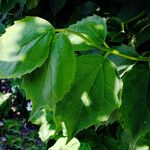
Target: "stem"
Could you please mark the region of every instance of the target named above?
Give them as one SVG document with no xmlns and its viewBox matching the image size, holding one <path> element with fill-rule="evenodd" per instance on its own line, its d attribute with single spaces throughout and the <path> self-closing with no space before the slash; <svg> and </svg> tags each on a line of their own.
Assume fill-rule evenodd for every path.
<svg viewBox="0 0 150 150">
<path fill-rule="evenodd" d="M 109 53 L 110 54 L 118 55 L 118 56 L 133 60 L 138 61 L 149 61 L 150 63 L 150 59 L 146 57 L 138 56 L 140 57 L 135 57 L 120 53 L 120 52 L 114 49 L 111 49 L 105 42 L 103 43 L 105 47 L 99 45 L 94 42 L 86 37 L 82 34 L 78 32 L 69 30 L 67 29 L 55 29 L 55 32 L 63 32 L 75 35 L 81 38 L 86 42 L 90 44 L 92 46 L 98 49 Z"/>
<path fill-rule="evenodd" d="M 104 40 L 104 43 L 103 43 L 106 48 L 110 48 L 106 42 Z"/>
</svg>

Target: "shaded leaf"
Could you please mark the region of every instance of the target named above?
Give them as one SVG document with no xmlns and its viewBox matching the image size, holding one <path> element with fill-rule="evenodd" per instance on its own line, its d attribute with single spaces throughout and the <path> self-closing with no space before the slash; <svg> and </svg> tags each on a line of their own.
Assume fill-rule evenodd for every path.
<svg viewBox="0 0 150 150">
<path fill-rule="evenodd" d="M 27 0 L 26 5 L 29 10 L 36 7 L 38 4 L 40 0 Z"/>
<path fill-rule="evenodd" d="M 97 7 L 98 9 L 98 5 L 96 3 L 89 1 L 87 2 L 85 2 L 77 7 L 74 11 L 69 20 L 69 24 L 71 24 L 75 23 L 76 20 L 79 20 L 87 16 L 93 15 L 94 12 L 95 14 Z"/>
<path fill-rule="evenodd" d="M 19 0 L 2 0 L 0 3 L 1 4 L 0 7 L 0 13 L 2 14 L 6 14 L 12 9 L 13 9 Z"/>
<path fill-rule="evenodd" d="M 135 37 L 136 37 L 135 46 L 137 47 L 143 44 L 149 40 L 150 40 L 150 22 L 149 24 L 143 27 L 139 33 L 137 33 Z"/>
<path fill-rule="evenodd" d="M 74 138 L 67 144 L 66 145 L 67 139 L 68 138 L 62 138 L 64 137 L 60 138 L 59 138 L 55 144 L 50 148 L 47 150 L 91 150 L 90 145 L 86 143 L 81 143 L 75 138 Z"/>
<path fill-rule="evenodd" d="M 135 61 L 125 58 L 119 57 L 121 56 L 114 55 L 110 55 L 110 57 L 109 57 L 117 66 L 117 70 L 120 71 L 125 69 L 129 67 L 129 66 L 134 64 L 135 62 Z M 115 49 L 120 52 L 120 53 L 125 54 L 129 56 L 138 57 L 138 55 L 134 48 L 130 46 L 123 44 L 122 44 L 119 46 L 112 47 Z"/>
<path fill-rule="evenodd" d="M 0 24 L 0 35 L 4 33 L 5 33 L 5 27 L 1 22 Z"/>
<path fill-rule="evenodd" d="M 123 125 L 126 130 L 131 134 L 135 142 L 136 141 L 140 138 L 140 137 L 145 135 L 150 129 L 150 101 L 149 103 L 150 97 L 150 72 L 148 66 L 143 64 L 136 64 L 131 70 L 125 74 L 123 78 L 124 86 L 122 94 L 122 104 L 120 109 L 121 115 L 121 120 L 123 121 Z"/>
<path fill-rule="evenodd" d="M 52 11 L 55 16 L 64 6 L 67 1 L 68 0 L 49 0 L 50 2 Z"/>
</svg>

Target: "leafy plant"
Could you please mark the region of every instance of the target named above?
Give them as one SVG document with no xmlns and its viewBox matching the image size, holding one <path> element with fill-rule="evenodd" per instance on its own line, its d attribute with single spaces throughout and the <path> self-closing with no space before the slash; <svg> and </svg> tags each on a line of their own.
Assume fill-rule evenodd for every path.
<svg viewBox="0 0 150 150">
<path fill-rule="evenodd" d="M 47 21 L 38 17 L 27 17 L 17 21 L 11 26 L 7 28 L 5 33 L 0 37 L 0 69 L 0 78 L 22 78 L 22 88 L 25 89 L 27 98 L 32 100 L 32 112 L 30 118 L 31 122 L 36 118 L 38 113 L 43 109 L 50 113 L 50 120 L 43 122 L 39 132 L 41 138 L 47 142 L 49 138 L 57 140 L 56 144 L 49 149 L 61 149 L 59 142 L 64 149 L 85 149 L 89 150 L 92 146 L 97 144 L 88 141 L 80 143 L 74 136 L 78 137 L 82 130 L 99 126 L 103 128 L 103 124 L 109 126 L 109 122 L 113 122 L 112 116 L 115 111 L 119 113 L 118 121 L 123 128 L 118 134 L 123 135 L 124 139 L 131 139 L 130 142 L 125 142 L 118 136 L 117 140 L 110 136 L 105 137 L 101 137 L 100 149 L 123 149 L 117 145 L 118 141 L 122 142 L 125 146 L 124 148 L 136 149 L 136 143 L 141 137 L 146 135 L 150 130 L 149 114 L 150 84 L 150 59 L 147 55 L 145 56 L 138 54 L 133 47 L 124 44 L 110 48 L 106 42 L 107 34 L 107 20 L 95 15 L 83 19 L 65 29 L 56 29 Z M 49 135 L 42 135 L 43 128 L 50 131 Z M 57 8 L 54 13 L 58 12 L 60 8 Z M 143 86 L 143 91 L 140 90 Z"/>
</svg>

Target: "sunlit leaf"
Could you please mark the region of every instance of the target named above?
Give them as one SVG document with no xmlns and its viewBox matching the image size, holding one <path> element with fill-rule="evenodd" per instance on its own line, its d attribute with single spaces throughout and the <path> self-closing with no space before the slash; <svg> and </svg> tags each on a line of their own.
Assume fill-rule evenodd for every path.
<svg viewBox="0 0 150 150">
<path fill-rule="evenodd" d="M 110 113 L 118 107 L 119 107 L 120 103 L 120 92 L 122 85 L 122 83 L 116 73 L 116 69 L 113 63 L 101 56 L 95 55 L 88 55 L 86 56 L 82 56 L 77 58 L 77 64 L 78 64 L 74 83 L 70 91 L 69 92 L 64 98 L 57 106 L 56 111 L 56 116 L 60 116 L 66 127 L 69 140 L 73 137 L 73 135 L 82 129 L 86 128 L 94 124 L 98 123 L 102 121 L 106 121 L 109 117 Z"/>
<path fill-rule="evenodd" d="M 107 33 L 107 29 L 105 19 L 95 15 L 82 19 L 82 20 L 77 22 L 77 23 L 70 26 L 69 26 L 68 30 L 69 30 L 81 33 L 84 36 L 90 41 L 92 41 L 97 44 L 100 45 L 102 45 L 106 38 Z M 78 51 L 82 50 L 86 50 L 91 49 L 91 45 L 90 42 L 86 41 L 80 37 L 76 35 L 70 34 L 68 36 L 71 41 L 74 50 Z"/>
<path fill-rule="evenodd" d="M 20 77 L 25 74 L 32 72 L 35 68 L 40 67 L 44 62 L 48 56 L 50 47 L 51 40 L 53 36 L 53 31 L 54 29 L 50 23 L 43 19 L 36 17 L 27 17 L 25 18 L 15 22 L 15 24 L 10 27 L 6 28 L 6 33 L 1 36 L 0 39 L 0 78 L 13 78 Z"/>
</svg>

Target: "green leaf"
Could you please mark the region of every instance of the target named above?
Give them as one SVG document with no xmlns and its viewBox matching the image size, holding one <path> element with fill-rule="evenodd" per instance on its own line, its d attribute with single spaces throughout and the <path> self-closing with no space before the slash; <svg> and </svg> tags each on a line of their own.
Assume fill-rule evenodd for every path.
<svg viewBox="0 0 150 150">
<path fill-rule="evenodd" d="M 106 38 L 107 33 L 107 29 L 105 19 L 98 16 L 94 15 L 81 20 L 82 21 L 78 21 L 77 23 L 70 26 L 69 26 L 68 30 L 72 31 L 79 32 L 88 39 L 88 40 L 93 42 L 99 45 L 102 45 Z M 77 51 L 83 50 L 87 50 L 91 49 L 92 46 L 91 45 L 88 41 L 85 41 L 80 37 L 76 35 L 70 34 L 68 36 L 71 41 L 72 45 L 73 45 L 73 49 Z"/>
<path fill-rule="evenodd" d="M 36 17 L 26 17 L 26 18 L 16 21 L 14 25 L 6 29 L 6 33 L 1 36 L 0 39 L 0 46 L 1 44 L 0 51 L 0 78 L 13 78 L 20 77 L 23 75 L 31 72 L 38 67 L 40 67 L 44 62 L 48 56 L 50 47 L 51 40 L 53 36 L 54 29 L 50 23 L 43 19 Z"/>
<path fill-rule="evenodd" d="M 56 110 L 56 116 L 60 116 L 62 121 L 63 123 L 64 121 L 67 131 L 69 141 L 73 136 L 76 133 L 82 129 L 86 128 L 94 124 L 98 123 L 102 121 L 107 121 L 111 112 L 118 107 L 119 107 L 120 103 L 120 92 L 122 85 L 122 83 L 116 73 L 116 69 L 113 63 L 112 63 L 107 59 L 105 59 L 105 57 L 97 55 L 87 55 L 79 57 L 78 56 L 77 62 L 78 66 L 77 67 L 74 84 L 69 92 L 59 104 L 57 105 Z"/>
<path fill-rule="evenodd" d="M 59 138 L 55 144 L 50 148 L 47 150 L 91 150 L 90 145 L 86 143 L 81 143 L 75 138 L 74 138 L 67 144 L 66 145 L 67 139 L 68 138 L 62 138 L 64 137 L 60 138 Z"/>
<path fill-rule="evenodd" d="M 63 8 L 67 1 L 68 0 L 49 0 L 51 5 L 52 13 L 53 11 L 54 16 Z"/>
<path fill-rule="evenodd" d="M 129 67 L 129 66 L 134 64 L 135 62 L 135 61 L 127 59 L 128 58 L 123 58 L 119 56 L 115 55 L 110 55 L 110 57 L 109 57 L 117 66 L 117 70 L 120 71 L 125 69 Z M 130 46 L 123 44 L 122 44 L 119 46 L 112 47 L 115 49 L 120 52 L 120 53 L 125 54 L 129 56 L 138 57 L 138 55 L 134 48 Z"/>
<path fill-rule="evenodd" d="M 87 16 L 93 15 L 96 11 L 97 8 L 99 8 L 98 4 L 95 4 L 97 3 L 90 1 L 85 2 L 87 1 L 84 2 L 78 5 L 74 11 L 73 12 L 69 19 L 68 24 L 71 24 L 76 23 L 76 20 L 79 20 Z"/>
<path fill-rule="evenodd" d="M 140 64 L 136 64 L 131 70 L 125 74 L 123 78 L 124 86 L 122 94 L 122 104 L 120 109 L 121 115 L 121 120 L 123 121 L 123 125 L 126 130 L 131 134 L 135 142 L 136 141 L 140 138 L 140 137 L 145 135 L 149 130 L 150 132 L 150 101 L 149 103 L 150 97 L 150 72 L 148 66 L 149 65 Z"/>
<path fill-rule="evenodd" d="M 27 95 L 27 97 L 31 99 L 32 100 L 33 108 L 32 114 L 38 110 L 43 107 L 48 106 L 52 108 L 57 102 L 63 98 L 66 92 L 70 89 L 71 83 L 72 83 L 74 79 L 75 69 L 76 68 L 75 57 L 74 51 L 72 50 L 70 41 L 69 40 L 66 35 L 62 34 L 58 34 L 58 35 L 54 37 L 52 44 L 50 56 L 47 60 L 42 67 L 37 69 L 30 74 L 27 74 L 27 75 L 23 77 L 23 87 L 25 88 Z"/>
</svg>

